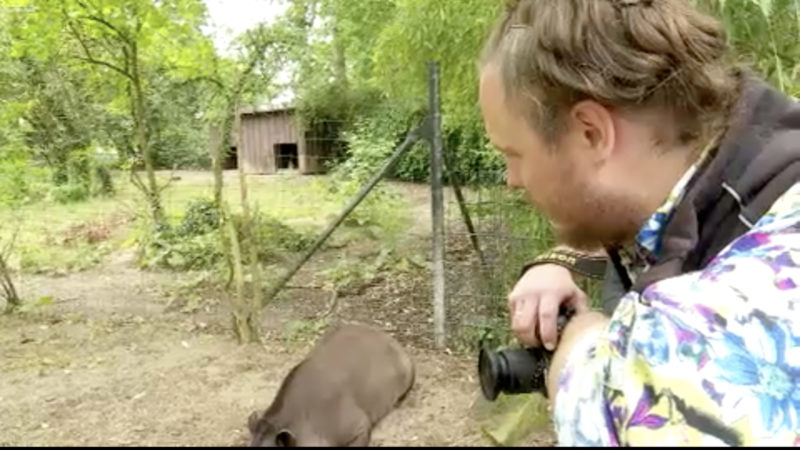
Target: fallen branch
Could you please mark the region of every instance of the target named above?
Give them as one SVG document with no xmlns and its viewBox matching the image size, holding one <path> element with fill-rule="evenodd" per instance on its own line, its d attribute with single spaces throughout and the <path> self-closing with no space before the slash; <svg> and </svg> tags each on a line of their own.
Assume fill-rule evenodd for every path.
<svg viewBox="0 0 800 450">
<path fill-rule="evenodd" d="M 338 305 L 338 291 L 334 288 L 331 292 L 331 297 L 329 301 L 329 306 L 327 311 L 320 317 L 324 319 L 332 315 L 335 311 Z"/>
</svg>

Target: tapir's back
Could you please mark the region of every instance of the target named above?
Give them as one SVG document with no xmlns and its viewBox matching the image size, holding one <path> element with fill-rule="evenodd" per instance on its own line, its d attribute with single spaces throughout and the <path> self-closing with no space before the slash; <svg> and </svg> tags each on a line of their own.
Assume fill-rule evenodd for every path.
<svg viewBox="0 0 800 450">
<path fill-rule="evenodd" d="M 414 366 L 409 356 L 397 340 L 387 333 L 365 325 L 353 324 L 343 324 L 333 328 L 324 334 L 311 352 L 305 364 L 307 373 L 314 378 L 316 373 L 326 373 L 326 379 L 322 384 L 327 388 L 334 389 L 344 394 L 352 395 L 357 404 L 367 412 L 372 420 L 376 421 L 388 413 L 411 387 L 414 381 Z"/>
<path fill-rule="evenodd" d="M 284 407 L 306 409 L 303 417 L 317 416 L 324 417 L 340 412 L 327 409 L 352 407 L 353 403 L 375 423 L 390 412 L 413 385 L 415 376 L 413 362 L 398 341 L 385 332 L 368 326 L 356 324 L 342 324 L 331 328 L 321 337 L 303 361 L 284 382 L 292 385 L 282 387 L 283 397 L 280 402 Z"/>
</svg>

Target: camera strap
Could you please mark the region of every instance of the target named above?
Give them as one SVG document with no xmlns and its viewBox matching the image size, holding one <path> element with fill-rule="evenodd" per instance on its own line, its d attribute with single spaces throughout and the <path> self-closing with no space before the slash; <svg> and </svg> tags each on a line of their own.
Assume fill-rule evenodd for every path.
<svg viewBox="0 0 800 450">
<path fill-rule="evenodd" d="M 604 279 L 606 270 L 607 258 L 604 256 L 593 255 L 582 253 L 571 249 L 555 248 L 547 251 L 539 255 L 523 267 L 519 277 L 523 275 L 532 267 L 543 264 L 555 264 L 563 267 L 576 274 L 586 277 L 600 280 Z"/>
</svg>

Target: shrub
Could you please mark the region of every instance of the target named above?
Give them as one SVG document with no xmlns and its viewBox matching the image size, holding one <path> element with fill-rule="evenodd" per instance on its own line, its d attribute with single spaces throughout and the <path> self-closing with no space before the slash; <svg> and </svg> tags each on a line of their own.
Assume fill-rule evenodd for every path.
<svg viewBox="0 0 800 450">
<path fill-rule="evenodd" d="M 297 230 L 275 218 L 259 213 L 254 213 L 252 218 L 254 235 L 253 240 L 258 249 L 257 256 L 259 262 L 273 262 L 281 260 L 284 254 L 303 251 L 313 243 L 314 235 Z M 240 241 L 244 238 L 242 215 L 233 215 L 234 224 Z M 249 264 L 249 254 L 243 254 L 244 263 Z"/>
<path fill-rule="evenodd" d="M 194 235 L 181 235 L 174 230 L 168 228 L 160 231 L 146 232 L 140 236 L 139 245 L 139 261 L 141 266 L 145 268 L 152 268 L 156 267 L 174 270 L 195 270 L 208 269 L 213 267 L 222 260 L 223 252 L 217 231 Z"/>
<path fill-rule="evenodd" d="M 182 236 L 196 236 L 208 233 L 217 229 L 220 217 L 219 211 L 213 200 L 209 198 L 199 198 L 191 200 L 187 208 L 185 214 L 180 224 L 177 229 L 177 233 Z"/>
<path fill-rule="evenodd" d="M 60 203 L 65 203 L 63 204 L 78 202 L 86 200 L 89 196 L 89 189 L 85 184 L 79 183 L 68 183 L 54 187 L 52 191 L 52 196 L 54 200 Z"/>
<path fill-rule="evenodd" d="M 51 186 L 48 182 L 49 172 L 45 169 L 33 166 L 27 160 L 21 159 L 9 159 L 5 160 L 0 160 L 0 205 L 25 204 L 35 202 L 47 196 Z"/>
</svg>

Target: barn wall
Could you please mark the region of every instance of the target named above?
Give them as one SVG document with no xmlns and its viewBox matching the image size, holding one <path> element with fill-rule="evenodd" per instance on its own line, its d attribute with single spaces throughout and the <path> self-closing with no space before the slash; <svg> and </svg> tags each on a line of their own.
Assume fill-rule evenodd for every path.
<svg viewBox="0 0 800 450">
<path fill-rule="evenodd" d="M 316 124 L 308 130 L 304 130 L 303 151 L 300 155 L 301 163 L 301 172 L 308 174 L 321 173 L 325 171 L 325 160 L 332 157 L 335 152 L 338 139 L 338 129 L 337 124 L 330 122 L 322 122 Z"/>
<path fill-rule="evenodd" d="M 298 154 L 303 146 L 298 141 L 298 135 L 292 114 L 284 111 L 276 112 L 242 114 L 241 119 L 240 133 L 241 145 L 239 149 L 239 162 L 242 166 L 245 173 L 270 174 L 276 172 L 276 160 L 273 145 L 281 143 L 293 143 L 298 145 Z"/>
</svg>

